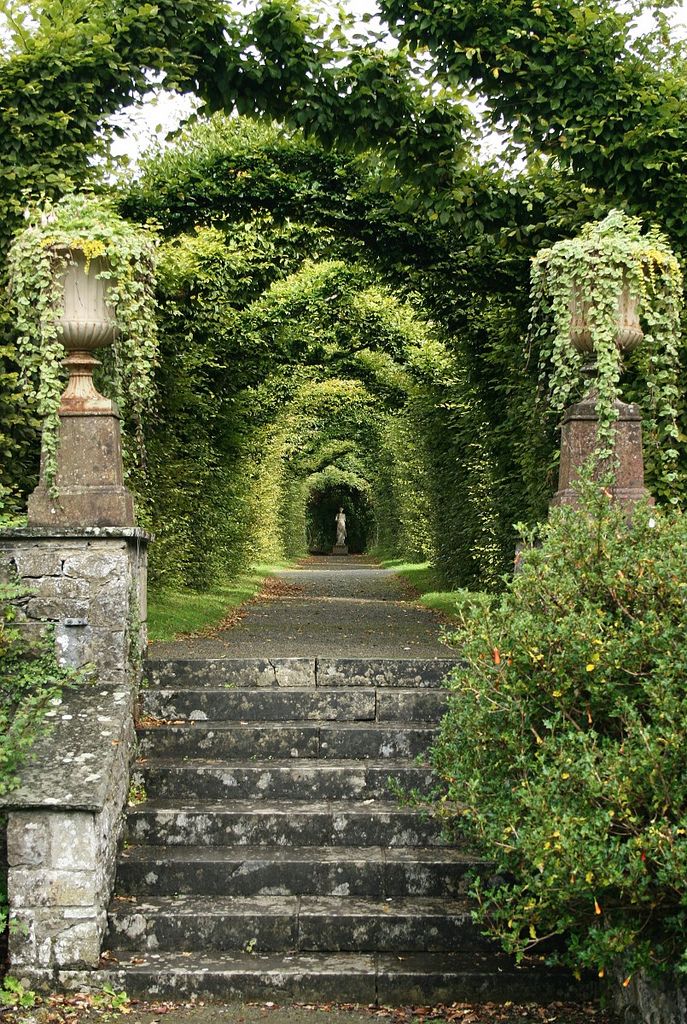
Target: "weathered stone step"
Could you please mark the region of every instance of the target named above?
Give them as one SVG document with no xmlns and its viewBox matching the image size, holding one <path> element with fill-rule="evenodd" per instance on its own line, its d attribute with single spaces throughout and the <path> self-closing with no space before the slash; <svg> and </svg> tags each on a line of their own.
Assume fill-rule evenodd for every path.
<svg viewBox="0 0 687 1024">
<path fill-rule="evenodd" d="M 161 720 L 264 721 L 416 721 L 437 722 L 445 712 L 449 693 L 439 689 L 377 689 L 364 687 L 258 689 L 228 688 L 231 684 L 226 684 L 224 688 L 162 688 L 142 690 L 140 697 L 142 715 Z"/>
<path fill-rule="evenodd" d="M 264 758 L 319 758 L 320 740 L 319 725 L 284 724 L 275 722 L 246 725 L 232 723 L 212 722 L 155 725 L 139 725 L 137 730 L 139 741 L 139 752 L 142 757 L 192 757 L 249 759 L 253 757 Z"/>
<path fill-rule="evenodd" d="M 474 873 L 490 870 L 485 862 L 451 847 L 420 848 L 278 847 L 203 847 L 199 846 L 157 847 L 143 845 L 125 848 L 120 858 L 117 876 L 117 892 L 124 895 L 166 895 L 183 894 L 240 896 L 255 895 L 331 895 L 361 897 L 440 896 L 457 896 L 466 894 Z"/>
<path fill-rule="evenodd" d="M 415 808 L 400 807 L 398 803 L 381 801 L 307 802 L 234 800 L 215 803 L 189 801 L 171 805 L 169 801 L 150 801 L 128 810 L 128 837 L 131 842 L 153 845 L 257 845 L 300 846 L 389 846 L 442 845 L 440 824 Z"/>
<path fill-rule="evenodd" d="M 137 765 L 147 796 L 152 799 L 177 798 L 187 800 L 193 797 L 200 800 L 243 799 L 337 800 L 350 799 L 376 799 L 389 797 L 393 783 L 400 785 L 406 793 L 415 790 L 428 793 L 433 783 L 433 770 L 408 760 L 389 759 L 379 761 L 363 761 L 290 759 L 285 761 L 221 762 L 194 759 L 179 762 L 174 760 L 147 760 Z"/>
<path fill-rule="evenodd" d="M 411 758 L 426 754 L 438 733 L 438 728 L 432 726 L 390 721 L 382 724 L 368 723 L 325 723 L 320 726 L 320 750 L 319 754 L 320 758 L 365 759 L 388 758 Z"/>
<path fill-rule="evenodd" d="M 318 954 L 262 954 L 210 952 L 190 958 L 182 953 L 117 952 L 118 966 L 96 973 L 99 981 L 127 991 L 133 998 L 186 1000 L 193 997 L 226 1002 L 232 999 L 284 1002 L 345 1002 L 396 1006 L 464 1002 L 526 1002 L 579 1001 L 589 997 L 593 989 L 574 980 L 568 972 L 541 967 L 516 967 L 508 957 L 493 955 L 420 954 L 356 953 Z M 83 984 L 84 972 L 60 972 L 59 982 L 73 988 Z"/>
<path fill-rule="evenodd" d="M 198 951 L 217 950 L 329 952 L 395 951 L 400 952 L 468 952 L 493 948 L 472 922 L 470 905 L 467 901 L 444 898 L 357 899 L 348 897 L 296 896 L 210 897 L 178 896 L 172 897 L 114 899 L 109 910 L 108 948 L 143 951 L 172 950 Z"/>
<path fill-rule="evenodd" d="M 229 720 L 258 721 L 318 721 L 323 720 L 374 721 L 376 717 L 376 690 L 363 688 L 349 689 L 341 688 L 319 689 L 312 688 L 248 689 L 219 689 L 207 687 L 192 689 L 146 689 L 141 693 L 142 714 L 162 719 Z"/>
<path fill-rule="evenodd" d="M 243 723 L 203 721 L 177 724 L 152 725 L 148 723 L 138 729 L 140 754 L 144 757 L 198 757 L 215 759 L 234 758 L 324 758 L 347 759 L 411 758 L 426 753 L 437 733 L 436 727 L 398 722 L 326 722 L 307 724 L 284 724 L 279 722 Z"/>
<path fill-rule="evenodd" d="M 331 686 L 364 686 L 409 688 L 443 688 L 448 674 L 462 663 L 458 659 L 452 658 L 430 660 L 414 659 L 330 659 L 318 658 L 317 663 L 317 685 L 326 687 Z"/>
<path fill-rule="evenodd" d="M 222 687 L 226 684 L 237 687 L 377 687 L 423 688 L 442 687 L 447 674 L 461 663 L 456 659 L 448 658 L 431 660 L 413 659 L 319 659 L 297 658 L 257 659 L 149 659 L 144 669 L 149 685 L 168 688 L 193 687 Z"/>
</svg>

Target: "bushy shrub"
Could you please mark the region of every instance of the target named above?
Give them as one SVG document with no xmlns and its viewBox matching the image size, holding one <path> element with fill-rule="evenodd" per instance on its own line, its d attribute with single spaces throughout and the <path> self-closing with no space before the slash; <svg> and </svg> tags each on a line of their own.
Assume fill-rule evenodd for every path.
<svg viewBox="0 0 687 1024">
<path fill-rule="evenodd" d="M 465 664 L 451 679 L 453 697 L 432 757 L 446 788 L 438 807 L 453 829 L 466 829 L 496 866 L 499 884 L 478 883 L 479 919 L 515 954 L 547 949 L 546 940 L 557 939 L 555 956 L 576 969 L 620 967 L 628 976 L 641 967 L 687 969 L 687 778 L 684 737 L 687 733 L 687 520 L 680 514 L 638 507 L 629 525 L 622 509 L 595 488 L 585 494 L 582 509 L 556 509 L 542 532 L 542 546 L 527 551 L 520 572 L 500 597 L 466 610 L 456 640 Z"/>
</svg>

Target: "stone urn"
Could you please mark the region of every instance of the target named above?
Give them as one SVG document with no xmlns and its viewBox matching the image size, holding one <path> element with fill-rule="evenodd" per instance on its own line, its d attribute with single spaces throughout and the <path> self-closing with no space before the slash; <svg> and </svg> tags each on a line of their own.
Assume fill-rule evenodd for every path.
<svg viewBox="0 0 687 1024">
<path fill-rule="evenodd" d="M 133 526 L 135 521 L 132 496 L 123 483 L 119 411 L 113 402 L 97 392 L 93 380 L 93 371 L 100 363 L 92 353 L 115 340 L 116 328 L 114 314 L 108 303 L 108 281 L 97 276 L 108 268 L 103 256 L 88 260 L 80 249 L 55 249 L 59 262 L 58 274 L 64 291 L 64 308 L 58 323 L 59 336 L 67 353 L 64 364 L 70 376 L 59 406 L 59 432 L 56 475 L 53 481 L 47 480 L 43 458 L 39 485 L 29 499 L 29 524 L 39 526 L 84 527 L 97 526 Z"/>
<path fill-rule="evenodd" d="M 66 351 L 91 351 L 111 344 L 115 335 L 115 324 L 113 312 L 107 301 L 108 281 L 98 276 L 109 268 L 107 261 L 102 257 L 96 257 L 88 261 L 82 250 L 72 249 L 67 252 L 67 262 L 61 273 L 61 280 L 64 293 L 64 310 L 59 322 L 59 328 L 62 342 Z M 61 256 L 66 250 L 58 250 Z"/>
<path fill-rule="evenodd" d="M 643 339 L 643 333 L 639 319 L 639 298 L 631 292 L 627 278 L 623 277 L 623 283 L 618 298 L 618 312 L 616 345 L 621 352 L 627 352 L 637 347 Z M 590 355 L 594 352 L 590 319 L 591 301 L 585 297 L 583 285 L 577 283 L 570 300 L 571 321 L 570 326 L 570 336 L 573 347 L 581 354 Z"/>
<path fill-rule="evenodd" d="M 103 256 L 88 260 L 80 249 L 57 249 L 56 254 L 67 261 L 59 273 L 64 297 L 64 308 L 58 323 L 60 339 L 67 354 L 64 363 L 69 373 L 69 382 L 61 400 L 60 413 L 76 414 L 80 411 L 96 414 L 112 414 L 113 404 L 95 389 L 92 375 L 99 362 L 93 354 L 97 349 L 106 347 L 114 341 L 116 331 L 114 314 L 107 300 L 108 281 L 97 276 L 109 267 Z"/>
<path fill-rule="evenodd" d="M 590 365 L 584 368 L 593 375 L 589 392 L 581 401 L 566 410 L 562 423 L 561 452 L 558 490 L 552 500 L 552 505 L 577 505 L 579 501 L 576 485 L 580 469 L 596 451 L 598 422 L 596 411 L 597 392 L 594 386 L 594 351 L 590 320 L 591 302 L 585 298 L 583 289 L 580 285 L 575 288 L 570 304 L 571 313 L 570 340 L 577 352 L 590 357 Z M 600 467 L 600 473 L 612 466 L 615 482 L 611 490 L 613 496 L 628 508 L 632 508 L 638 501 L 648 497 L 644 484 L 641 415 L 638 406 L 619 401 L 615 403 L 617 414 L 613 459 L 609 466 Z M 616 344 L 620 354 L 636 348 L 644 338 L 639 319 L 639 300 L 632 292 L 625 277 L 618 298 L 618 310 Z"/>
</svg>

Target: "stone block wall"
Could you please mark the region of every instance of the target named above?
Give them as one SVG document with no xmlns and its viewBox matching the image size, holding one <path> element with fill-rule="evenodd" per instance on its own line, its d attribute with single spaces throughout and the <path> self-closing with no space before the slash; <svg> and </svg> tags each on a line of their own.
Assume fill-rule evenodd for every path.
<svg viewBox="0 0 687 1024">
<path fill-rule="evenodd" d="M 28 527 L 0 532 L 0 574 L 15 574 L 30 594 L 18 603 L 18 625 L 28 633 L 44 632 L 48 624 L 54 627 L 59 660 L 74 667 L 93 662 L 101 679 L 114 682 L 130 681 L 146 642 L 145 626 L 147 615 L 146 569 L 147 536 L 141 529 L 111 527 L 66 529 L 58 533 L 47 528 Z"/>
<path fill-rule="evenodd" d="M 8 880 L 12 917 L 21 925 L 11 940 L 11 960 L 13 973 L 29 972 L 26 981 L 33 984 L 38 976 L 49 980 L 55 967 L 93 967 L 97 965 L 106 924 L 106 910 L 114 884 L 117 852 L 123 825 L 122 813 L 128 789 L 129 767 L 120 756 L 118 764 L 111 764 L 111 783 L 99 811 L 43 809 L 14 810 L 9 816 L 7 846 L 9 871 Z M 127 749 L 124 741 L 120 750 Z"/>
<path fill-rule="evenodd" d="M 30 635 L 53 627 L 59 661 L 75 667 L 93 663 L 95 680 L 64 691 L 61 703 L 48 713 L 49 730 L 38 739 L 20 774 L 20 785 L 0 801 L 0 814 L 7 813 L 8 888 L 11 917 L 19 923 L 10 938 L 10 970 L 32 984 L 48 982 L 63 968 L 93 968 L 98 962 L 123 826 L 131 763 L 135 752 L 133 713 L 146 637 L 146 535 L 136 528 L 101 528 L 58 530 L 29 528 L 0 532 L 0 572 L 17 576 L 28 593 L 18 601 L 18 626 Z"/>
<path fill-rule="evenodd" d="M 623 970 L 617 970 L 611 973 L 607 990 L 608 1002 L 626 1024 L 683 1024 L 687 1019 L 687 987 L 677 971 L 662 978 L 648 978 L 642 970 L 626 981 Z"/>
</svg>

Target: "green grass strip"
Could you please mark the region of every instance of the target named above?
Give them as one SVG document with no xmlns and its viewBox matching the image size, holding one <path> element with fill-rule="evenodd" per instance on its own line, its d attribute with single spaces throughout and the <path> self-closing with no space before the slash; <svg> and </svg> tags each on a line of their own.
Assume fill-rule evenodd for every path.
<svg viewBox="0 0 687 1024">
<path fill-rule="evenodd" d="M 230 612 L 255 596 L 260 590 L 265 579 L 279 570 L 289 567 L 287 563 L 271 565 L 258 564 L 246 570 L 233 579 L 219 583 L 207 590 L 200 592 L 188 589 L 153 591 L 148 596 L 148 637 L 150 642 L 161 642 L 174 640 L 185 634 L 191 633 L 220 623 Z"/>
<path fill-rule="evenodd" d="M 439 571 L 429 562 L 408 562 L 401 558 L 381 558 L 380 561 L 384 568 L 392 569 L 395 573 L 407 581 L 417 591 L 419 603 L 429 608 L 440 612 L 450 618 L 456 618 L 457 606 L 458 602 L 463 603 L 464 591 L 451 591 Z"/>
</svg>

